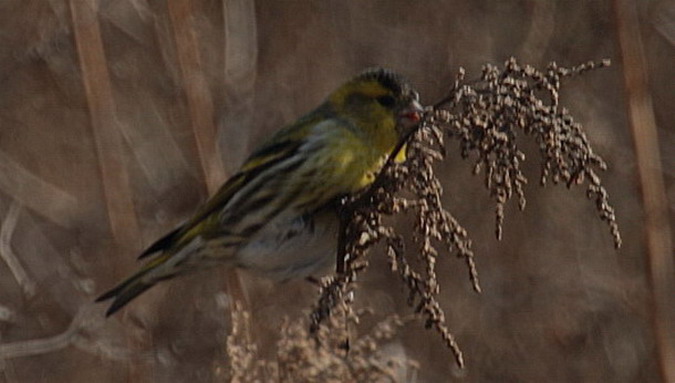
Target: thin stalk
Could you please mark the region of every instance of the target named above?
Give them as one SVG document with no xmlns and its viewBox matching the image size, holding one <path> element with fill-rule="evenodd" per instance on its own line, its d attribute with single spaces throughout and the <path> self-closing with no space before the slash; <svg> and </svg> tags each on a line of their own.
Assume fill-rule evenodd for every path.
<svg viewBox="0 0 675 383">
<path fill-rule="evenodd" d="M 675 294 L 675 271 L 673 247 L 668 211 L 668 203 L 665 190 L 659 147 L 658 135 L 651 98 L 648 87 L 647 64 L 641 39 L 638 9 L 638 2 L 629 0 L 615 0 L 614 4 L 618 36 L 623 64 L 623 70 L 630 125 L 633 137 L 645 218 L 646 253 L 653 298 L 653 317 L 661 376 L 664 382 L 675 382 Z"/>
</svg>

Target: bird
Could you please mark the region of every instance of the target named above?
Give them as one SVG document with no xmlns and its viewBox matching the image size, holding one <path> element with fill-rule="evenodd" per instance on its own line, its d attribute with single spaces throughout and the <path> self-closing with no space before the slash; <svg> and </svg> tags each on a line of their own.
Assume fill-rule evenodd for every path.
<svg viewBox="0 0 675 383">
<path fill-rule="evenodd" d="M 335 269 L 339 219 L 340 199 L 362 190 L 372 183 L 394 148 L 421 120 L 424 110 L 419 101 L 419 95 L 404 77 L 390 70 L 378 67 L 363 71 L 339 86 L 318 107 L 277 131 L 253 152 L 234 175 L 184 223 L 155 242 L 139 255 L 139 259 L 148 260 L 134 274 L 97 298 L 97 302 L 113 300 L 105 314 L 111 316 L 139 295 L 158 283 L 190 272 L 222 265 L 250 271 L 278 282 L 291 279 L 312 278 L 318 273 L 325 273 Z M 404 150 L 395 155 L 397 161 L 405 160 Z"/>
</svg>

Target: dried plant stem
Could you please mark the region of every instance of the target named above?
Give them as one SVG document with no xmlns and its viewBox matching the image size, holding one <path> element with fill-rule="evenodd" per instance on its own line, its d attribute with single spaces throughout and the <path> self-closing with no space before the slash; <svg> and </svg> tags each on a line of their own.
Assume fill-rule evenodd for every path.
<svg viewBox="0 0 675 383">
<path fill-rule="evenodd" d="M 91 123 L 97 154 L 109 220 L 113 236 L 121 248 L 138 248 L 140 244 L 140 231 L 135 212 L 129 176 L 124 159 L 124 149 L 120 132 L 117 125 L 116 111 L 98 19 L 98 2 L 91 0 L 71 0 L 69 1 L 75 39 L 81 67 L 83 81 L 88 104 Z M 152 368 L 146 363 L 128 363 L 129 379 L 133 381 L 154 381 Z M 73 334 L 70 330 L 75 331 L 77 327 L 72 324 L 68 331 L 43 343 L 51 348 L 68 344 L 72 339 Z M 141 350 L 141 342 L 128 338 L 128 344 L 134 350 Z M 143 343 L 151 343 L 147 333 Z M 37 348 L 40 342 L 32 345 Z"/>
<path fill-rule="evenodd" d="M 668 203 L 665 191 L 657 130 L 647 79 L 647 65 L 641 38 L 637 2 L 628 0 L 615 0 L 614 4 L 617 20 L 618 35 L 621 49 L 629 116 L 634 142 L 645 217 L 645 231 L 647 252 L 654 306 L 653 317 L 658 348 L 662 378 L 663 382 L 675 382 L 675 294 L 675 272 Z"/>
<path fill-rule="evenodd" d="M 0 359 L 8 359 L 39 355 L 60 350 L 71 345 L 76 335 L 80 324 L 73 320 L 66 331 L 60 334 L 51 337 L 8 343 L 0 344 Z"/>
<path fill-rule="evenodd" d="M 132 359 L 139 360 L 150 357 L 151 352 L 139 353 L 132 353 L 126 349 L 106 344 L 99 338 L 86 333 L 97 325 L 101 324 L 103 320 L 99 314 L 99 309 L 93 304 L 87 304 L 80 307 L 66 329 L 57 335 L 8 343 L 0 343 L 0 362 L 7 359 L 35 356 L 58 351 L 70 346 L 76 347 L 82 350 L 99 356 L 103 356 L 113 360 L 128 361 Z"/>
<path fill-rule="evenodd" d="M 255 0 L 222 0 L 224 28 L 224 37 L 223 58 L 224 64 L 223 89 L 223 105 L 218 111 L 219 126 L 223 127 L 228 139 L 221 142 L 221 149 L 227 152 L 231 159 L 226 165 L 228 169 L 234 170 L 233 167 L 237 165 L 239 159 L 244 158 L 250 149 L 248 145 L 252 128 L 252 122 L 256 113 L 254 106 L 257 72 L 258 50 L 260 45 L 258 41 L 258 26 L 256 18 Z"/>
<path fill-rule="evenodd" d="M 49 183 L 30 171 L 10 157 L 7 153 L 0 151 L 0 190 L 34 212 L 65 228 L 72 228 L 76 223 L 79 213 L 89 210 L 89 206 L 83 206 L 86 202 L 79 200 L 71 194 L 55 185 Z"/>
<path fill-rule="evenodd" d="M 91 311 L 92 305 L 81 308 L 72 320 L 67 329 L 58 335 L 39 339 L 34 339 L 9 343 L 4 343 L 0 344 L 0 360 L 39 355 L 60 350 L 72 344 L 85 323 L 88 319 L 92 318 Z"/>
<path fill-rule="evenodd" d="M 192 1 L 184 0 L 168 1 L 168 9 L 172 25 L 176 48 L 188 110 L 191 121 L 191 126 L 195 140 L 205 182 L 209 193 L 215 193 L 224 179 L 225 174 L 215 140 L 217 136 L 214 121 L 213 101 L 206 78 L 203 71 L 199 50 L 199 43 L 193 25 L 194 18 Z"/>
<path fill-rule="evenodd" d="M 0 227 L 0 255 L 9 268 L 18 284 L 23 290 L 27 297 L 33 297 L 36 291 L 36 284 L 27 274 L 21 263 L 14 253 L 11 247 L 11 241 L 18 219 L 21 207 L 15 200 L 11 205 L 5 219 Z"/>
<path fill-rule="evenodd" d="M 349 335 L 345 321 L 352 325 L 357 324 L 359 319 L 367 315 L 368 310 L 361 310 L 354 312 L 346 306 L 339 306 L 327 322 L 313 337 L 323 346 L 318 348 L 311 338 L 304 323 L 286 318 L 281 326 L 279 339 L 276 344 L 276 354 L 274 359 L 260 359 L 257 345 L 241 335 L 241 326 L 249 320 L 249 313 L 241 311 L 241 307 L 235 304 L 233 308 L 237 313 L 232 333 L 228 335 L 226 351 L 229 357 L 228 381 L 237 382 L 320 382 L 332 383 L 353 382 L 414 382 L 419 365 L 408 358 L 401 345 L 393 339 L 405 324 L 413 318 L 402 319 L 395 315 L 390 315 L 362 334 L 349 345 L 349 351 L 345 352 L 345 340 Z M 396 345 L 401 347 L 402 352 L 396 353 L 387 347 Z M 343 309 L 351 311 L 346 313 Z"/>
<path fill-rule="evenodd" d="M 192 4 L 191 0 L 177 0 L 168 2 L 168 8 L 175 40 L 177 54 L 182 76 L 182 84 L 184 88 L 194 136 L 205 182 L 209 195 L 215 194 L 225 178 L 225 173 L 217 145 L 217 131 L 214 121 L 213 101 L 203 70 L 199 52 L 199 43 L 192 23 L 194 19 Z M 239 275 L 235 269 L 225 271 L 226 288 L 233 301 L 237 301 L 244 305 L 244 310 L 248 310 L 250 306 L 247 294 Z M 248 335 L 248 330 L 243 331 Z"/>
<path fill-rule="evenodd" d="M 88 104 L 92 130 L 96 147 L 110 225 L 115 240 L 125 248 L 138 248 L 140 244 L 139 227 L 135 213 L 128 171 L 125 165 L 122 139 L 117 125 L 116 110 L 98 20 L 98 6 L 96 1 L 90 0 L 81 1 L 71 0 L 70 5 L 74 31 L 81 68 L 83 81 Z"/>
</svg>

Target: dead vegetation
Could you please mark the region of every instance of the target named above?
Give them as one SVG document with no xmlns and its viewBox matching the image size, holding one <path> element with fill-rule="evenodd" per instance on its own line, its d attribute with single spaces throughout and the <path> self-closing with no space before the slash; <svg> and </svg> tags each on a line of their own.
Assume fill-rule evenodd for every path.
<svg viewBox="0 0 675 383">
<path fill-rule="evenodd" d="M 227 381 L 238 382 L 306 382 L 310 383 L 373 382 L 416 382 L 417 363 L 405 357 L 405 353 L 393 347 L 386 347 L 392 341 L 406 321 L 394 315 L 388 317 L 378 323 L 367 332 L 355 337 L 347 349 L 345 342 L 353 333 L 353 326 L 359 322 L 359 318 L 369 314 L 362 310 L 358 312 L 348 312 L 338 309 L 312 337 L 303 321 L 292 321 L 285 317 L 276 346 L 275 359 L 267 360 L 259 358 L 258 346 L 250 341 L 242 329 L 250 319 L 250 314 L 242 309 L 239 305 L 235 305 L 234 323 L 227 341 L 227 351 L 229 358 L 229 368 L 223 371 Z"/>
<path fill-rule="evenodd" d="M 452 352 L 458 365 L 464 367 L 463 354 L 447 323 L 444 311 L 437 297 L 441 289 L 436 270 L 437 257 L 452 253 L 465 261 L 470 282 L 477 293 L 482 291 L 468 233 L 442 203 L 443 188 L 434 170 L 434 162 L 444 159 L 447 138 L 457 140 L 463 158 L 474 162 L 474 174 L 483 173 L 484 185 L 496 204 L 496 237 L 501 241 L 505 204 L 515 195 L 521 210 L 525 208 L 526 198 L 523 187 L 528 181 L 520 168 L 526 159 L 517 142 L 522 135 L 538 143 L 541 164 L 540 185 L 564 183 L 568 188 L 585 183 L 588 198 L 594 201 L 599 218 L 608 225 L 617 248 L 621 247 L 621 238 L 613 209 L 597 172 L 606 169 L 606 164 L 592 149 L 581 126 L 559 103 L 560 80 L 597 68 L 609 66 L 608 60 L 597 63 L 591 62 L 567 69 L 551 63 L 544 72 L 519 64 L 511 57 L 502 68 L 487 64 L 479 80 L 466 83 L 464 69 L 460 70 L 448 95 L 428 109 L 420 125 L 397 146 L 371 187 L 342 201 L 341 231 L 338 241 L 338 273 L 321 281 L 318 301 L 311 313 L 309 330 L 300 322 L 285 321 L 277 345 L 277 358 L 274 362 L 257 358 L 257 346 L 244 336 L 242 327 L 250 319 L 249 314 L 237 306 L 232 334 L 228 338 L 229 372 L 231 381 L 246 382 L 274 379 L 281 382 L 401 381 L 394 368 L 411 361 L 397 359 L 383 360 L 378 347 L 379 341 L 390 339 L 401 322 L 393 316 L 379 324 L 373 335 L 356 335 L 352 330 L 362 314 L 353 308 L 359 290 L 355 282 L 359 273 L 367 270 L 369 252 L 377 243 L 384 242 L 390 267 L 408 291 L 408 305 L 423 319 L 424 327 L 434 329 Z M 384 218 L 405 213 L 414 217 L 414 231 L 408 235 L 397 230 Z M 399 163 L 393 160 L 400 149 L 407 151 L 406 161 Z M 416 244 L 413 249 L 405 249 L 406 238 Z"/>
<path fill-rule="evenodd" d="M 496 203 L 496 237 L 501 240 L 505 204 L 515 195 L 521 210 L 525 208 L 526 198 L 523 187 L 527 180 L 520 167 L 526 159 L 519 147 L 518 136 L 530 138 L 538 144 L 541 164 L 541 185 L 563 183 L 568 187 L 587 182 L 587 196 L 594 201 L 600 219 L 608 225 L 617 248 L 622 244 L 614 212 L 597 171 L 606 169 L 606 164 L 592 149 L 580 125 L 558 101 L 562 78 L 578 75 L 588 70 L 609 65 L 607 60 L 600 63 L 591 62 L 568 69 L 551 62 L 544 73 L 529 66 L 521 66 L 512 57 L 500 68 L 489 64 L 484 67 L 481 79 L 467 84 L 464 79 L 464 69 L 460 71 L 448 95 L 428 109 L 421 123 L 395 150 L 372 186 L 360 194 L 343 201 L 342 228 L 338 242 L 338 275 L 322 280 L 320 296 L 311 316 L 311 332 L 316 333 L 322 323 L 338 305 L 350 311 L 357 290 L 353 284 L 359 274 L 368 268 L 368 251 L 377 243 L 385 242 L 391 271 L 398 275 L 408 291 L 408 303 L 424 320 L 425 328 L 434 328 L 452 351 L 459 366 L 464 367 L 463 355 L 446 322 L 446 316 L 437 297 L 440 291 L 436 266 L 437 258 L 444 253 L 455 254 L 466 261 L 469 278 L 475 291 L 481 291 L 471 243 L 466 230 L 442 204 L 442 187 L 433 167 L 434 162 L 444 158 L 446 137 L 458 140 L 462 158 L 474 160 L 474 174 L 484 173 L 484 186 Z M 384 216 L 411 214 L 416 222 L 410 236 L 383 222 Z M 392 161 L 398 150 L 407 150 L 407 159 L 402 164 Z M 411 237 L 416 248 L 405 250 L 405 236 Z M 422 264 L 418 269 L 413 266 L 416 261 Z"/>
<path fill-rule="evenodd" d="M 595 210 L 579 197 L 595 180 L 583 173 L 584 184 L 567 194 L 561 187 L 531 194 L 538 180 L 537 135 L 513 127 L 528 156 L 524 163 L 515 150 L 500 163 L 496 156 L 481 158 L 481 145 L 511 149 L 494 120 L 459 121 L 461 104 L 442 106 L 453 116 L 429 115 L 443 132 L 449 159 L 433 167 L 446 192 L 442 201 L 459 221 L 447 230 L 469 244 L 458 223 L 470 230 L 472 243 L 463 257 L 453 263 L 446 243 L 432 239 L 427 256 L 423 242 L 388 240 L 396 231 L 380 232 L 380 249 L 392 244 L 391 261 L 399 268 L 388 274 L 385 254 L 348 255 L 358 281 L 337 279 L 330 286 L 346 282 L 346 289 L 328 288 L 321 324 L 314 327 L 323 349 L 308 339 L 309 322 L 292 315 L 282 346 L 277 326 L 291 306 L 309 307 L 312 297 L 296 298 L 297 290 L 269 292 L 262 283 L 248 281 L 245 292 L 258 302 L 246 324 L 259 334 L 249 364 L 242 364 L 238 376 L 245 379 L 244 370 L 283 348 L 319 376 L 319 365 L 300 359 L 318 356 L 330 366 L 353 353 L 378 318 L 360 316 L 361 325 L 344 312 L 360 313 L 365 301 L 386 318 L 393 312 L 402 317 L 413 311 L 406 306 L 407 289 L 434 290 L 424 283 L 428 273 L 425 258 L 435 259 L 440 315 L 421 294 L 411 294 L 425 324 L 428 317 L 445 320 L 463 348 L 467 367 L 460 371 L 434 334 L 413 321 L 400 328 L 395 338 L 376 347 L 383 358 L 360 358 L 364 361 L 418 360 L 414 373 L 396 375 L 399 381 L 436 382 L 457 378 L 463 381 L 549 381 L 554 377 L 617 382 L 673 380 L 673 309 L 672 234 L 674 172 L 672 79 L 675 54 L 674 9 L 672 1 L 587 1 L 570 8 L 564 1 L 445 1 L 423 6 L 411 1 L 273 2 L 203 0 L 149 1 L 9 0 L 0 3 L 0 370 L 0 382 L 212 381 L 231 378 L 229 364 L 240 361 L 224 350 L 230 328 L 228 299 L 237 294 L 237 281 L 216 272 L 162 286 L 119 317 L 103 322 L 100 310 L 90 305 L 95 293 L 132 269 L 135 256 L 141 246 L 187 217 L 265 135 L 315 106 L 331 88 L 369 65 L 385 65 L 408 76 L 431 100 L 458 94 L 440 89 L 454 80 L 450 68 L 465 66 L 471 77 L 479 76 L 481 63 L 499 63 L 511 54 L 542 69 L 541 76 L 549 76 L 544 59 L 569 64 L 596 57 L 612 57 L 612 68 L 570 81 L 562 101 L 587 128 L 588 138 L 611 166 L 603 179 L 615 205 L 625 241 L 620 252 L 613 252 L 601 225 L 593 220 L 597 212 L 611 223 L 611 212 L 602 206 L 604 190 L 590 190 Z M 551 161 L 546 183 L 579 181 L 581 175 L 561 165 L 589 160 L 558 151 L 564 162 Z M 481 79 L 466 83 L 477 92 L 462 99 L 478 111 L 494 102 Z M 508 171 L 516 160 L 531 182 L 523 187 L 528 206 L 522 218 L 513 216 L 523 184 Z M 478 262 L 484 294 L 473 295 L 462 263 Z M 587 142 L 564 123 L 561 130 L 548 131 L 551 140 Z M 423 129 L 417 142 L 442 155 L 432 130 Z M 467 161 L 455 160 L 464 135 L 477 145 L 466 147 Z M 403 189 L 393 203 L 411 204 L 420 197 Z M 546 88 L 534 91 L 547 108 L 553 103 Z M 395 213 L 410 221 L 422 204 Z M 387 210 L 380 215 L 384 230 L 392 224 Z M 504 238 L 500 244 L 490 239 L 494 227 Z M 425 210 L 435 206 L 431 195 L 423 197 Z M 477 179 L 469 171 L 472 163 L 479 164 Z M 406 222 L 395 230 L 414 231 Z M 429 212 L 428 219 L 450 222 Z M 342 334 L 331 342 L 323 334 Z M 338 371 L 351 378 L 345 364 Z M 390 353 L 392 344 L 404 351 Z M 276 378 L 278 370 L 263 370 Z"/>
</svg>

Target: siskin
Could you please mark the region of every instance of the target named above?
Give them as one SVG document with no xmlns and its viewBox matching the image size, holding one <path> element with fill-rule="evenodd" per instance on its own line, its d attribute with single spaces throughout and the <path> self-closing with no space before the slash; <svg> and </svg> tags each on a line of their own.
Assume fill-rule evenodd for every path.
<svg viewBox="0 0 675 383">
<path fill-rule="evenodd" d="M 233 177 L 185 223 L 158 240 L 139 256 L 149 260 L 137 272 L 116 287 L 99 297 L 97 301 L 114 299 L 106 314 L 111 315 L 137 296 L 160 281 L 193 271 L 221 264 L 247 269 L 275 280 L 307 277 L 334 267 L 337 241 L 339 199 L 370 185 L 399 140 L 420 120 L 423 110 L 418 100 L 418 95 L 401 76 L 380 68 L 365 71 L 337 89 L 317 108 L 275 134 L 252 154 Z"/>
</svg>

